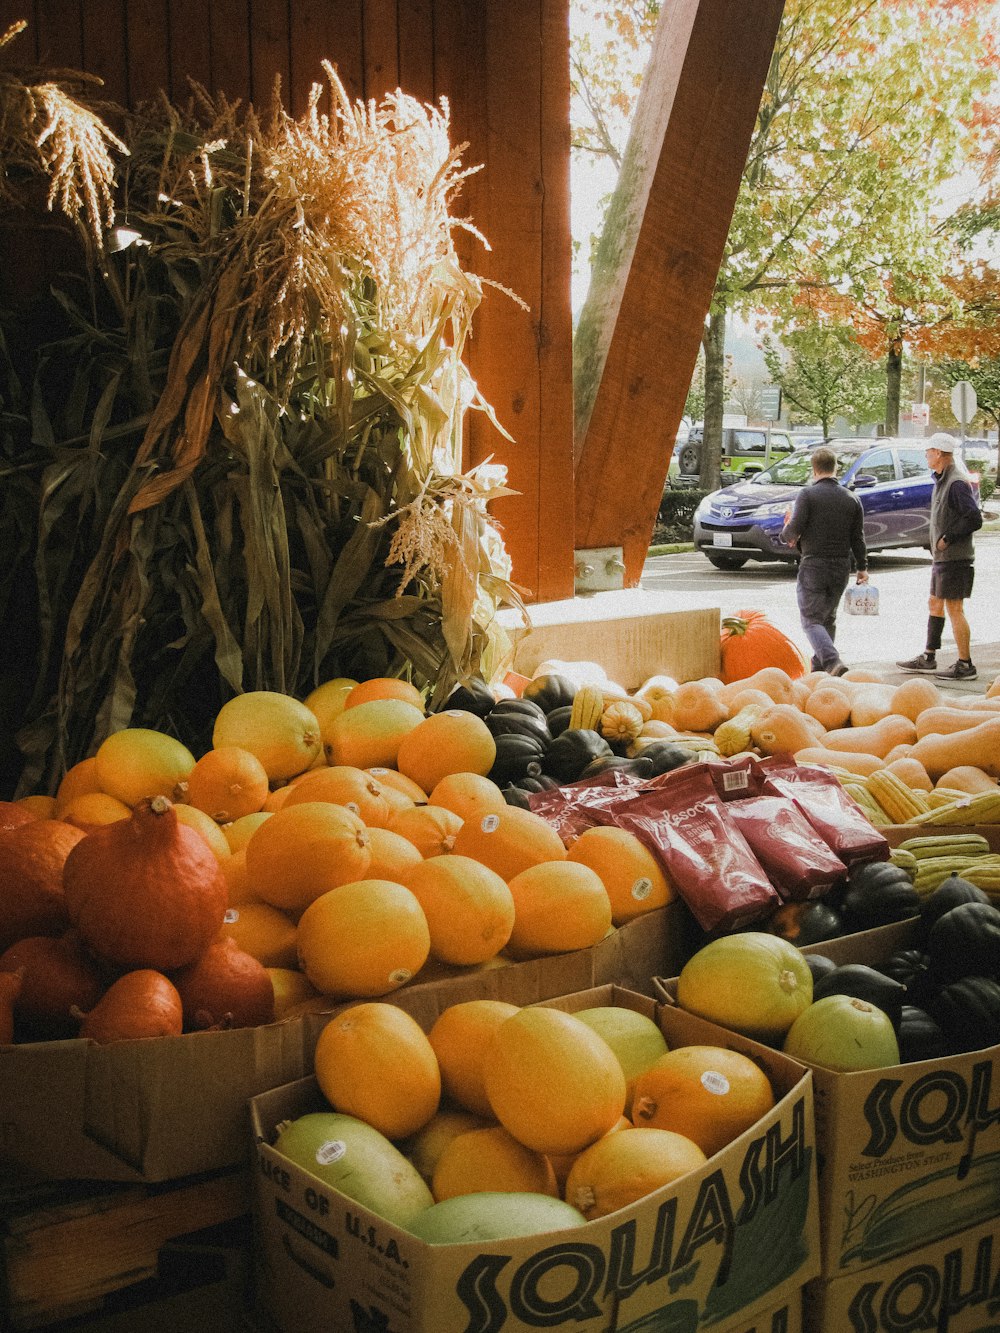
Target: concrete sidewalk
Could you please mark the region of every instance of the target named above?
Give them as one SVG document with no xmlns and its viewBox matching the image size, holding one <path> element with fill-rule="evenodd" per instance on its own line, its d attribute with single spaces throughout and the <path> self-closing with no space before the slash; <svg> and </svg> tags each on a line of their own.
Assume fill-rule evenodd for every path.
<svg viewBox="0 0 1000 1333">
<path fill-rule="evenodd" d="M 946 681 L 929 674 L 921 677 L 932 682 L 946 694 L 976 695 L 984 696 L 994 679 L 1000 675 L 1000 642 L 986 643 L 972 643 L 972 659 L 977 669 L 977 679 L 968 681 Z M 891 684 L 901 683 L 915 674 L 899 670 L 895 661 L 874 660 L 868 661 L 853 661 L 851 666 L 879 672 Z M 942 667 L 948 667 L 954 659 L 954 648 L 950 647 L 941 651 L 938 659 Z"/>
</svg>

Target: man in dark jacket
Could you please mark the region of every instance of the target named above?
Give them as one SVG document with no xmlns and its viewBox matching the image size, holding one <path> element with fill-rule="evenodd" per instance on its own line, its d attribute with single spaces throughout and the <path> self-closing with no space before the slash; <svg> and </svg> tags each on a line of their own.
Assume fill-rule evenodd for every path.
<svg viewBox="0 0 1000 1333">
<path fill-rule="evenodd" d="M 938 433 L 928 438 L 926 452 L 928 464 L 935 476 L 930 513 L 930 540 L 933 559 L 928 607 L 929 613 L 925 651 L 914 658 L 896 664 L 906 671 L 933 674 L 942 679 L 971 680 L 976 678 L 977 672 L 970 655 L 970 629 L 964 610 L 964 599 L 971 594 L 974 578 L 973 533 L 982 526 L 982 516 L 977 499 L 965 473 L 956 466 L 954 456 L 956 441 L 948 434 Z M 958 660 L 949 668 L 937 670 L 936 653 L 942 641 L 946 613 L 957 645 Z"/>
<path fill-rule="evenodd" d="M 782 530 L 782 540 L 801 551 L 796 590 L 802 628 L 812 648 L 812 668 L 840 676 L 849 668 L 841 661 L 834 643 L 837 607 L 850 579 L 852 557 L 857 570 L 857 583 L 867 583 L 867 552 L 863 530 L 863 509 L 856 495 L 842 487 L 836 479 L 837 460 L 832 450 L 820 446 L 812 452 L 812 483 L 800 491 Z"/>
</svg>

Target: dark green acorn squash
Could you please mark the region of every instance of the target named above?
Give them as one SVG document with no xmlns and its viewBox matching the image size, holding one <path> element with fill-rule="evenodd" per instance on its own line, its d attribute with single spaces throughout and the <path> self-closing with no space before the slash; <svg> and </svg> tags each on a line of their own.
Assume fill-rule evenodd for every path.
<svg viewBox="0 0 1000 1333">
<path fill-rule="evenodd" d="M 990 903 L 990 898 L 982 889 L 957 875 L 951 875 L 940 884 L 921 904 L 921 920 L 925 935 L 939 918 L 953 908 L 968 902 Z"/>
<path fill-rule="evenodd" d="M 952 1051 L 958 1053 L 981 1050 L 1000 1043 L 1000 982 L 991 978 L 967 976 L 942 987 L 928 1003 L 928 1011 L 941 1027 Z"/>
<path fill-rule="evenodd" d="M 658 776 L 671 771 L 697 759 L 697 752 L 685 748 L 682 744 L 667 740 L 659 740 L 642 747 L 641 756 L 652 760 L 654 767 L 653 776 Z"/>
<path fill-rule="evenodd" d="M 880 972 L 905 986 L 907 993 L 907 1002 L 913 1005 L 922 1006 L 931 990 L 928 955 L 918 949 L 903 949 L 895 952 L 883 962 L 875 965 Z"/>
<path fill-rule="evenodd" d="M 843 923 L 840 913 L 833 906 L 822 899 L 784 903 L 773 912 L 766 922 L 767 931 L 789 941 L 797 947 L 814 944 L 843 935 Z"/>
<path fill-rule="evenodd" d="M 481 677 L 470 677 L 468 680 L 458 685 L 445 700 L 438 711 L 457 709 L 470 712 L 484 718 L 491 712 L 497 701 L 489 687 Z"/>
<path fill-rule="evenodd" d="M 812 975 L 814 986 L 819 979 L 835 969 L 837 965 L 833 960 L 823 954 L 811 953 L 803 955 Z"/>
<path fill-rule="evenodd" d="M 928 933 L 927 950 L 931 974 L 936 980 L 948 982 L 967 976 L 979 976 L 1000 979 L 1000 911 L 989 903 L 965 902 L 951 909 L 938 918 Z"/>
<path fill-rule="evenodd" d="M 887 1014 L 898 1032 L 906 990 L 903 985 L 875 969 L 863 964 L 848 963 L 837 966 L 834 970 L 814 983 L 813 1001 L 821 999 L 828 995 L 846 995 L 867 1002 Z"/>
<path fill-rule="evenodd" d="M 578 687 L 565 676 L 554 673 L 540 676 L 533 679 L 524 687 L 521 697 L 539 705 L 547 715 L 559 707 L 572 705 Z"/>
<path fill-rule="evenodd" d="M 495 738 L 504 735 L 519 735 L 536 736 L 546 743 L 552 738 L 547 726 L 545 715 L 540 708 L 528 701 L 516 700 L 508 700 L 497 703 L 484 721 Z"/>
<path fill-rule="evenodd" d="M 645 779 L 653 776 L 653 762 L 642 756 L 634 758 L 628 758 L 614 754 L 610 756 L 602 756 L 590 761 L 579 776 L 584 779 L 593 777 L 599 774 L 612 769 L 623 772 L 640 779 Z"/>
<path fill-rule="evenodd" d="M 852 869 L 840 899 L 840 908 L 844 917 L 846 934 L 902 920 L 918 915 L 920 910 L 920 899 L 906 870 L 889 862 L 867 862 Z"/>
<path fill-rule="evenodd" d="M 942 1058 L 950 1053 L 950 1046 L 939 1024 L 924 1009 L 904 1003 L 897 1033 L 900 1050 L 901 1061 L 905 1063 Z"/>
<path fill-rule="evenodd" d="M 589 763 L 596 759 L 612 756 L 613 752 L 607 741 L 595 731 L 588 729 L 567 729 L 550 742 L 542 761 L 543 770 L 561 783 L 577 781 Z"/>
<path fill-rule="evenodd" d="M 496 748 L 496 755 L 493 766 L 487 776 L 500 787 L 516 782 L 527 775 L 530 764 L 542 762 L 547 747 L 546 742 L 539 736 L 532 734 L 504 734 L 495 736 Z"/>
<path fill-rule="evenodd" d="M 555 737 L 568 728 L 572 715 L 572 705 L 567 705 L 552 710 L 545 716 L 551 736 Z"/>
</svg>

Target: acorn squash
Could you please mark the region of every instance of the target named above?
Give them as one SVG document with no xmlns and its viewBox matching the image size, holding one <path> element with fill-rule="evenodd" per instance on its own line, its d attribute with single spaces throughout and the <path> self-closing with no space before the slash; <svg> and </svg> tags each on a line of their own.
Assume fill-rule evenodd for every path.
<svg viewBox="0 0 1000 1333">
<path fill-rule="evenodd" d="M 1000 982 L 991 978 L 967 976 L 942 987 L 928 1003 L 928 1011 L 940 1025 L 952 1051 L 958 1053 L 980 1050 L 1000 1043 Z"/>
<path fill-rule="evenodd" d="M 577 690 L 577 685 L 566 676 L 555 673 L 549 673 L 534 678 L 525 685 L 521 697 L 538 705 L 546 715 L 559 708 L 566 706 L 571 706 Z"/>
<path fill-rule="evenodd" d="M 814 1002 L 828 995 L 844 995 L 863 1000 L 881 1010 L 889 1016 L 894 1028 L 898 1031 L 906 990 L 904 985 L 881 972 L 864 964 L 850 963 L 837 966 L 834 970 L 814 983 Z"/>
<path fill-rule="evenodd" d="M 939 1024 L 922 1008 L 907 1003 L 902 1009 L 897 1035 L 901 1062 L 907 1063 L 942 1058 L 950 1053 L 949 1043 Z"/>
<path fill-rule="evenodd" d="M 550 742 L 542 762 L 543 770 L 561 783 L 577 781 L 589 763 L 598 758 L 613 757 L 613 751 L 608 742 L 595 731 L 588 729 L 567 729 Z"/>
<path fill-rule="evenodd" d="M 502 787 L 527 775 L 529 764 L 543 760 L 548 746 L 540 736 L 533 734 L 503 734 L 495 736 L 496 748 L 496 755 L 493 766 L 487 776 L 493 782 Z"/>
<path fill-rule="evenodd" d="M 868 862 L 852 869 L 840 900 L 840 905 L 848 932 L 864 930 L 902 920 L 918 915 L 920 910 L 920 898 L 905 868 L 886 862 Z"/>
<path fill-rule="evenodd" d="M 970 901 L 954 907 L 940 916 L 931 928 L 926 941 L 932 977 L 949 983 L 963 977 L 976 976 L 1000 979 L 1000 911 L 991 904 Z"/>
<path fill-rule="evenodd" d="M 783 903 L 767 920 L 766 927 L 769 932 L 775 934 L 799 947 L 805 946 L 838 937 L 843 934 L 843 921 L 839 912 L 829 903 L 822 899 Z"/>
<path fill-rule="evenodd" d="M 473 713 L 483 718 L 490 713 L 497 701 L 492 691 L 481 677 L 470 677 L 467 681 L 460 683 L 451 693 L 437 711 L 443 711 L 456 709 Z"/>
</svg>

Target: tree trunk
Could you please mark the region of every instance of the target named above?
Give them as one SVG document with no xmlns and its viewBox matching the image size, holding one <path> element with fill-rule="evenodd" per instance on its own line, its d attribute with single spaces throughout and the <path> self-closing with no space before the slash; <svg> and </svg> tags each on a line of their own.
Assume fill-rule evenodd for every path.
<svg viewBox="0 0 1000 1333">
<path fill-rule="evenodd" d="M 702 490 L 713 490 L 719 488 L 725 399 L 725 358 L 726 310 L 724 306 L 717 308 L 713 305 L 703 337 L 705 356 L 705 397 L 703 439 L 701 455 L 700 483 Z"/>
<path fill-rule="evenodd" d="M 897 336 L 890 339 L 886 364 L 886 394 L 885 435 L 890 436 L 898 436 L 899 428 L 903 340 Z"/>
</svg>

